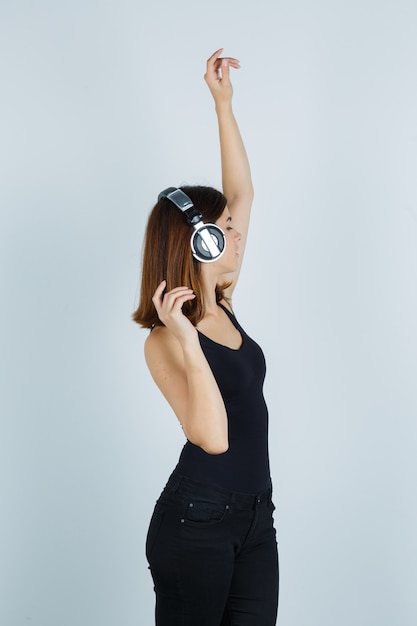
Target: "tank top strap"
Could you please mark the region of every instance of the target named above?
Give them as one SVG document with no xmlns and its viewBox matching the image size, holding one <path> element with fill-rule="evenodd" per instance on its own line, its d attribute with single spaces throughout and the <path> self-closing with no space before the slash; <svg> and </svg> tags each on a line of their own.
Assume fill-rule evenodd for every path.
<svg viewBox="0 0 417 626">
<path fill-rule="evenodd" d="M 218 301 L 218 306 L 224 310 L 234 325 L 234 326 L 240 330 L 241 330 L 241 328 L 233 312 L 232 313 L 229 309 L 219 302 Z"/>
</svg>

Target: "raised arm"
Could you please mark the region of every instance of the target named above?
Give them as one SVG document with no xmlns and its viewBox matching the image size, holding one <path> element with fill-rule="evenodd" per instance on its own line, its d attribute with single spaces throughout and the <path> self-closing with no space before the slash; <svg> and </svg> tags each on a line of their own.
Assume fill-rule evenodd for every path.
<svg viewBox="0 0 417 626">
<path fill-rule="evenodd" d="M 208 60 L 205 79 L 214 99 L 218 122 L 220 142 L 223 192 L 228 200 L 228 205 L 232 218 L 232 225 L 242 236 L 239 247 L 240 257 L 239 269 L 243 257 L 248 231 L 250 214 L 253 198 L 253 187 L 249 162 L 236 119 L 233 114 L 232 103 L 233 90 L 230 80 L 230 67 L 237 69 L 241 66 L 236 59 L 228 57 L 221 58 L 222 49 L 218 49 Z M 238 276 L 239 270 L 233 276 L 233 283 L 226 294 L 230 297 Z"/>
</svg>

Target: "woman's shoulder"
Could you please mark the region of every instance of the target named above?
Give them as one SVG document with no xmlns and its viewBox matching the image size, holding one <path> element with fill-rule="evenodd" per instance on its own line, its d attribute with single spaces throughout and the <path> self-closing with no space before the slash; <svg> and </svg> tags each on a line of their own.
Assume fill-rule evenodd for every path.
<svg viewBox="0 0 417 626">
<path fill-rule="evenodd" d="M 173 360 L 179 360 L 182 356 L 182 352 L 180 343 L 170 330 L 164 326 L 155 326 L 151 331 L 145 341 L 144 348 L 146 360 L 149 368 L 151 369 L 161 362 L 161 358 L 167 359 L 168 356 Z"/>
<path fill-rule="evenodd" d="M 159 349 L 163 346 L 167 346 L 172 344 L 179 343 L 171 332 L 164 326 L 154 326 L 151 330 L 145 341 L 145 351 L 149 350 L 153 351 Z"/>
</svg>

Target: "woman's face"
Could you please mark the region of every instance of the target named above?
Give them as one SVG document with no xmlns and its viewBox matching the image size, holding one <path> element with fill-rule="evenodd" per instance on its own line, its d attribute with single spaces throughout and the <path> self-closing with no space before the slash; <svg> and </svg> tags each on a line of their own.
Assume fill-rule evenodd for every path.
<svg viewBox="0 0 417 626">
<path fill-rule="evenodd" d="M 238 267 L 239 261 L 239 242 L 241 238 L 241 234 L 233 227 L 233 221 L 227 206 L 226 206 L 222 214 L 216 223 L 223 231 L 225 233 L 226 243 L 226 248 L 222 256 L 214 264 L 222 268 L 222 272 L 226 273 L 235 271 Z"/>
</svg>

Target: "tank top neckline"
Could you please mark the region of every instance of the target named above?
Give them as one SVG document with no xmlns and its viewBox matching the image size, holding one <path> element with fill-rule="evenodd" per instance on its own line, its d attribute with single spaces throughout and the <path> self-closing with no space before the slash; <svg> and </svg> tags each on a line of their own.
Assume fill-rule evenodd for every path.
<svg viewBox="0 0 417 626">
<path fill-rule="evenodd" d="M 213 340 L 209 337 L 197 329 L 199 335 L 213 344 L 220 347 L 233 352 L 237 352 L 241 351 L 245 343 L 243 334 L 242 330 L 237 321 L 233 313 L 230 311 L 223 305 L 219 302 L 217 304 L 227 315 L 239 333 L 241 338 L 241 345 L 237 348 L 232 348 Z"/>
</svg>

